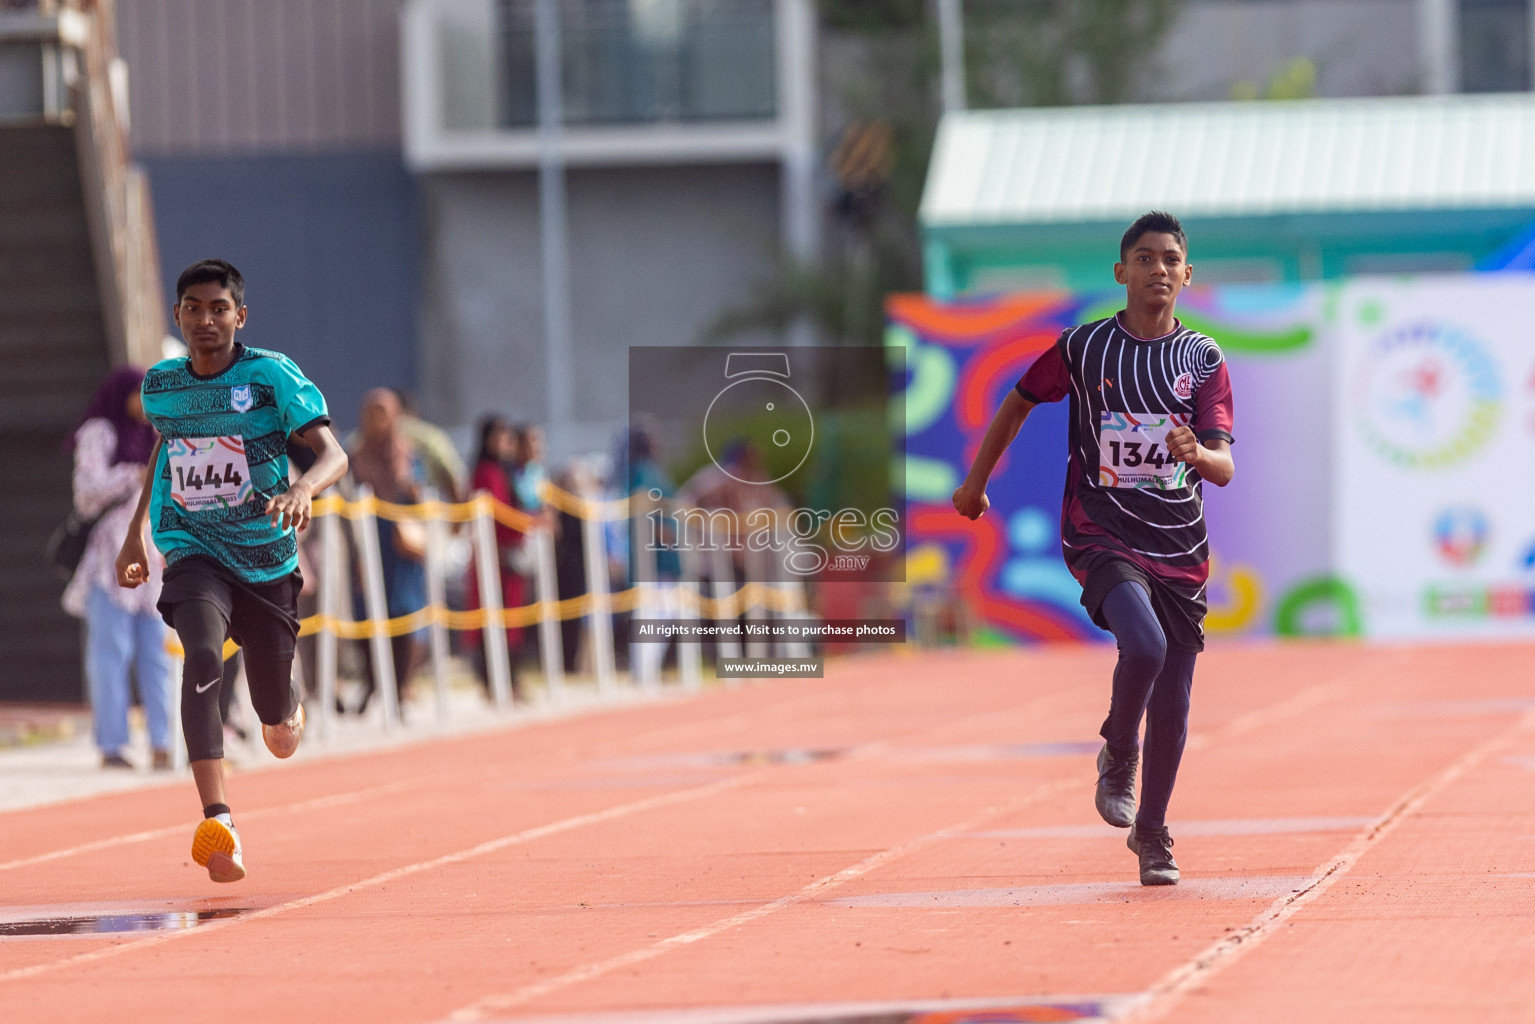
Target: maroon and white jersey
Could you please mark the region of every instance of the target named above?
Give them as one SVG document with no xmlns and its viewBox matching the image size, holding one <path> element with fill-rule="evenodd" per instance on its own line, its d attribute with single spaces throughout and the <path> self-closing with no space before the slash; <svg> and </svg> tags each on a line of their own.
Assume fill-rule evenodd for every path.
<svg viewBox="0 0 1535 1024">
<path fill-rule="evenodd" d="M 1213 340 L 1178 323 L 1168 336 L 1147 340 L 1130 334 L 1117 316 L 1065 330 L 1052 348 L 1041 355 L 1015 385 L 1019 395 L 1033 403 L 1054 402 L 1070 395 L 1069 459 L 1062 515 L 1062 539 L 1066 565 L 1085 586 L 1088 570 L 1105 555 L 1129 560 L 1179 595 L 1202 603 L 1209 559 L 1200 478 L 1190 466 L 1167 456 L 1166 436 L 1174 426 L 1191 425 L 1200 440 L 1232 440 L 1233 408 L 1231 387 L 1222 352 Z"/>
</svg>

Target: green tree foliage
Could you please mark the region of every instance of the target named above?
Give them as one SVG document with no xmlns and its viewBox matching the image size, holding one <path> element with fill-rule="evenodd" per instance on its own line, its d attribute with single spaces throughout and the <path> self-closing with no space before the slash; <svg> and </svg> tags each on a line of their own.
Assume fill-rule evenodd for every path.
<svg viewBox="0 0 1535 1024">
<path fill-rule="evenodd" d="M 1247 101 L 1260 99 L 1277 100 L 1291 100 L 1312 98 L 1315 94 L 1317 74 L 1316 64 L 1307 58 L 1298 56 L 1273 76 L 1265 87 L 1261 89 L 1251 80 L 1238 81 L 1231 88 L 1232 100 Z"/>
<path fill-rule="evenodd" d="M 826 29 L 870 33 L 909 29 L 922 26 L 928 17 L 926 0 L 820 0 L 819 11 L 822 24 Z"/>
<path fill-rule="evenodd" d="M 1184 0 L 965 0 L 967 83 L 972 107 L 1056 106 L 1083 103 L 1107 104 L 1131 101 L 1166 32 L 1180 11 Z"/>
<path fill-rule="evenodd" d="M 933 0 L 819 0 L 824 60 L 841 60 L 846 66 L 824 67 L 822 78 L 847 124 L 879 122 L 888 129 L 891 146 L 886 179 L 880 187 L 851 197 L 828 167 L 833 184 L 823 259 L 811 267 L 781 258 L 775 273 L 757 283 L 747 301 L 719 317 L 705 332 L 705 341 L 723 341 L 761 330 L 781 332 L 796 321 L 808 321 L 825 342 L 878 345 L 883 335 L 886 294 L 921 289 L 921 246 L 917 215 L 940 111 L 938 93 L 939 57 Z M 1130 101 L 1185 0 L 964 0 L 968 105 L 979 108 Z M 841 126 L 833 124 L 824 145 L 828 158 L 838 148 Z"/>
</svg>

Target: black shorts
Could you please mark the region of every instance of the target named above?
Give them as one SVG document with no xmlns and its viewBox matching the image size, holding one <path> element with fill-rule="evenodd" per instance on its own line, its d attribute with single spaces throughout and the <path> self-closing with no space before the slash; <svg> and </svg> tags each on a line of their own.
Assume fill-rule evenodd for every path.
<svg viewBox="0 0 1535 1024">
<path fill-rule="evenodd" d="M 174 610 L 180 603 L 196 600 L 211 603 L 219 609 L 228 625 L 229 636 L 243 648 L 252 649 L 277 658 L 293 658 L 299 628 L 298 599 L 303 580 L 297 568 L 289 575 L 264 583 L 253 583 L 241 580 L 229 569 L 206 556 L 194 555 L 182 559 L 167 568 L 157 609 L 166 623 L 174 629 Z"/>
<path fill-rule="evenodd" d="M 1203 652 L 1204 646 L 1203 622 L 1208 608 L 1202 590 L 1199 597 L 1184 596 L 1134 563 L 1108 552 L 1090 552 L 1082 557 L 1087 567 L 1081 602 L 1094 623 L 1106 631 L 1111 630 L 1102 615 L 1102 604 L 1108 593 L 1121 583 L 1129 581 L 1140 583 L 1146 590 L 1170 648 L 1193 653 Z"/>
</svg>

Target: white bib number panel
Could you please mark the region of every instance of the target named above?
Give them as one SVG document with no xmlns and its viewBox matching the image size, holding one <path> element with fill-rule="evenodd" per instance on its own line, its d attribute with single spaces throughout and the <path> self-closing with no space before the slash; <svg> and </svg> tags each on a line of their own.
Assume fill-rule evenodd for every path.
<svg viewBox="0 0 1535 1024">
<path fill-rule="evenodd" d="M 175 439 L 167 442 L 171 475 L 171 498 L 179 506 L 189 512 L 237 506 L 249 499 L 253 490 L 242 436 Z"/>
<path fill-rule="evenodd" d="M 1104 412 L 1100 413 L 1099 445 L 1100 457 L 1099 486 L 1120 488 L 1171 490 L 1188 486 L 1188 464 L 1170 457 L 1167 450 L 1167 436 L 1174 427 L 1189 425 L 1190 417 L 1186 414 Z"/>
</svg>

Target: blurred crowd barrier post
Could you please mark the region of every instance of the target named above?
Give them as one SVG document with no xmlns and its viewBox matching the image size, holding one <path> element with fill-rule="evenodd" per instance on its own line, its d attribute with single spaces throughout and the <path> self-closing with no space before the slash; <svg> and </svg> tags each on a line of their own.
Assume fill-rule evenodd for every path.
<svg viewBox="0 0 1535 1024">
<path fill-rule="evenodd" d="M 579 520 L 586 593 L 560 599 L 553 528 L 549 520 L 506 505 L 482 491 L 462 503 L 446 503 L 429 490 L 419 504 L 403 505 L 382 501 L 364 484 L 351 501 L 333 494 L 314 501 L 312 550 L 317 581 L 317 611 L 301 622 L 300 636 L 316 635 L 315 678 L 308 682 L 317 702 L 316 730 L 322 742 L 335 739 L 341 639 L 368 643 L 371 680 L 382 705 L 381 728 L 389 733 L 401 722 L 391 638 L 424 630 L 428 633 L 435 712 L 440 723 L 451 718 L 451 631 L 480 631 L 491 705 L 499 712 L 510 712 L 513 702 L 509 628 L 537 627 L 542 672 L 550 704 L 557 707 L 568 701 L 561 621 L 584 617 L 597 700 L 613 700 L 621 691 L 615 648 L 615 614 L 627 612 L 638 618 L 765 624 L 771 619 L 812 618 L 803 582 L 770 580 L 768 551 L 742 551 L 743 581 L 728 547 L 678 548 L 678 579 L 656 582 L 657 553 L 648 536 L 657 512 L 668 519 L 679 511 L 671 501 L 591 499 L 545 484 L 546 503 Z M 391 618 L 378 521 L 419 523 L 424 529 L 427 602 L 423 608 Z M 533 603 L 513 608 L 502 607 L 501 562 L 495 534 L 497 523 L 523 533 L 532 555 Z M 479 608 L 455 611 L 448 604 L 452 535 L 461 530 L 472 549 Z M 666 643 L 630 644 L 630 680 L 645 692 L 659 691 Z M 631 583 L 616 594 L 610 586 L 607 523 L 625 523 L 634 560 Z M 697 639 L 676 639 L 678 678 L 684 691 L 698 691 L 703 684 L 703 643 Z M 810 656 L 810 645 L 749 638 L 744 646 L 749 656 Z M 717 657 L 741 657 L 743 642 L 733 635 L 716 641 Z M 183 652 L 173 632 L 167 646 L 179 658 Z M 350 546 L 341 521 L 350 521 Z M 226 658 L 238 648 L 229 640 Z"/>
</svg>

